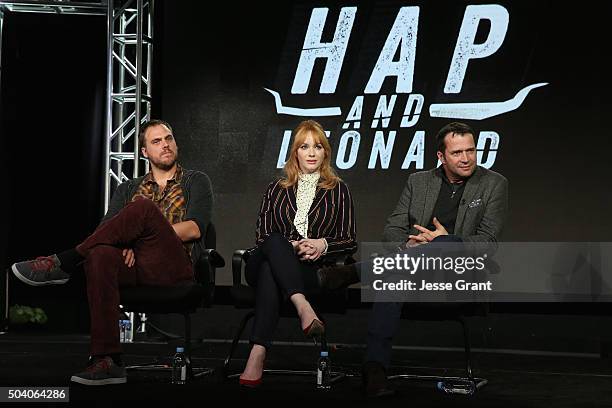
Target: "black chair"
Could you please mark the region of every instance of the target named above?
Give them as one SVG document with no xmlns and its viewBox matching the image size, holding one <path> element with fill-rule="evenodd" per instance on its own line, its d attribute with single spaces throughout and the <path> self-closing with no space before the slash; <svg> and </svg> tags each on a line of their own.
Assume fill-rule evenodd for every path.
<svg viewBox="0 0 612 408">
<path fill-rule="evenodd" d="M 433 380 L 438 382 L 438 389 L 444 393 L 451 394 L 473 395 L 488 383 L 487 379 L 474 376 L 469 331 L 469 317 L 486 317 L 489 310 L 489 302 L 480 295 L 477 300 L 471 302 L 427 303 L 407 303 L 402 309 L 401 319 L 433 321 L 454 321 L 461 324 L 464 343 L 465 373 L 463 376 L 444 376 L 401 374 L 388 377 L 392 379 L 423 380 Z M 490 258 L 485 261 L 486 266 L 476 281 L 484 281 L 484 276 L 488 275 L 499 274 L 501 270 L 499 265 L 494 259 Z"/>
<path fill-rule="evenodd" d="M 475 377 L 472 368 L 473 366 L 472 361 L 468 318 L 475 316 L 486 316 L 488 309 L 488 304 L 484 303 L 461 303 L 455 304 L 433 303 L 429 304 L 425 303 L 406 303 L 402 309 L 401 319 L 435 321 L 455 321 L 461 324 L 463 333 L 464 343 L 465 369 L 465 375 L 461 376 L 444 376 L 412 374 L 400 374 L 388 376 L 388 379 L 423 380 L 437 381 L 439 390 L 448 394 L 453 394 L 472 395 L 487 384 L 488 380 L 483 378 Z"/>
<path fill-rule="evenodd" d="M 477 301 L 471 302 L 451 302 L 447 303 L 435 302 L 413 303 L 407 302 L 402 306 L 401 319 L 408 320 L 433 321 L 454 321 L 460 323 L 462 328 L 464 343 L 465 369 L 465 376 L 444 376 L 413 374 L 407 373 L 388 376 L 390 380 L 399 379 L 424 381 L 429 380 L 437 381 L 439 390 L 448 394 L 472 395 L 488 383 L 487 379 L 474 376 L 469 333 L 469 317 L 484 316 L 488 315 L 489 304 L 481 298 Z M 500 274 L 500 266 L 492 259 L 488 259 L 485 263 L 486 267 L 480 278 L 481 282 L 483 274 Z M 379 256 L 375 253 L 372 257 Z"/>
<path fill-rule="evenodd" d="M 214 226 L 211 222 L 206 228 L 204 240 L 204 246 L 201 257 L 194 265 L 195 281 L 189 281 L 170 287 L 148 287 L 144 286 L 120 288 L 120 294 L 121 304 L 124 312 L 168 314 L 181 314 L 184 318 L 185 333 L 184 338 L 184 348 L 187 361 L 187 371 L 189 379 L 213 373 L 213 368 L 203 368 L 193 369 L 191 362 L 191 314 L 195 313 L 199 307 L 207 308 L 212 305 L 214 296 L 216 268 L 225 267 L 225 262 L 222 256 L 215 250 L 216 244 L 216 234 Z M 129 369 L 168 369 L 169 365 L 155 362 L 150 364 L 125 367 Z"/>
<path fill-rule="evenodd" d="M 235 378 L 240 374 L 229 374 L 229 367 L 245 328 L 249 320 L 254 317 L 255 295 L 255 289 L 243 283 L 243 279 L 246 262 L 255 248 L 235 250 L 232 260 L 232 269 L 233 285 L 230 291 L 236 309 L 251 309 L 243 318 L 233 340 L 228 354 L 221 369 L 223 378 Z M 321 319 L 325 322 L 324 314 L 346 314 L 348 296 L 348 292 L 346 288 L 331 290 L 322 289 L 320 294 L 308 296 L 309 301 Z M 351 255 L 356 251 L 348 251 L 326 260 L 326 264 L 348 265 L 355 262 Z M 291 370 L 265 369 L 264 373 L 268 374 L 303 375 L 316 375 L 316 371 L 310 370 Z M 291 302 L 287 301 L 281 308 L 280 317 L 296 317 L 297 313 Z M 330 326 L 326 324 L 326 329 L 319 344 L 322 351 L 328 351 L 327 336 Z M 346 377 L 347 374 L 332 370 L 330 383 L 334 383 Z"/>
</svg>

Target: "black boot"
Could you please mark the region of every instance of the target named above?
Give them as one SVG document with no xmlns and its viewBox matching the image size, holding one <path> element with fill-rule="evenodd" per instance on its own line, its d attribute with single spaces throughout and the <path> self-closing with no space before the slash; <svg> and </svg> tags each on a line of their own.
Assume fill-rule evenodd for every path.
<svg viewBox="0 0 612 408">
<path fill-rule="evenodd" d="M 395 395 L 395 390 L 390 388 L 385 369 L 381 363 L 373 361 L 369 361 L 363 364 L 362 375 L 363 386 L 366 397 L 371 398 L 386 397 Z"/>
<path fill-rule="evenodd" d="M 333 290 L 347 287 L 352 284 L 360 281 L 359 274 L 358 275 L 356 264 L 349 264 L 351 265 L 333 266 L 325 266 L 317 270 L 317 274 L 320 287 L 329 290 Z"/>
</svg>

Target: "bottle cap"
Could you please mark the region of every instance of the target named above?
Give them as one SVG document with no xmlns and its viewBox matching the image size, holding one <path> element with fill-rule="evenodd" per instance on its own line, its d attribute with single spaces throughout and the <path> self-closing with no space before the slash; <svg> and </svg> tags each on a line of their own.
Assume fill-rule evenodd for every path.
<svg viewBox="0 0 612 408">
<path fill-rule="evenodd" d="M 323 357 L 327 357 L 329 353 L 327 352 L 329 351 L 321 351 L 320 356 Z"/>
<path fill-rule="evenodd" d="M 176 350 L 177 353 L 181 353 L 184 352 L 184 348 L 182 347 L 177 347 Z"/>
</svg>

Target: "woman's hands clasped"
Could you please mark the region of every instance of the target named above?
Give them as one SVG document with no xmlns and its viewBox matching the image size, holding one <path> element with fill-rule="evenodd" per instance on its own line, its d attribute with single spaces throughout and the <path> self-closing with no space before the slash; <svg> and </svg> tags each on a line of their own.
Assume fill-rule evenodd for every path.
<svg viewBox="0 0 612 408">
<path fill-rule="evenodd" d="M 326 243 L 324 239 L 304 239 L 297 241 L 292 241 L 293 248 L 302 261 L 315 261 L 320 258 L 324 251 L 326 247 Z"/>
</svg>

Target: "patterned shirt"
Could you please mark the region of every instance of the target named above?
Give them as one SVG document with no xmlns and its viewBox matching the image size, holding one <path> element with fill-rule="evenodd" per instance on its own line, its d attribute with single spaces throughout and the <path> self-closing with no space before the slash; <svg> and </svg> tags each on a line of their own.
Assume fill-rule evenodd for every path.
<svg viewBox="0 0 612 408">
<path fill-rule="evenodd" d="M 165 188 L 161 191 L 151 172 L 146 175 L 137 189 L 131 201 L 135 200 L 139 197 L 143 197 L 153 201 L 171 225 L 184 221 L 186 209 L 184 193 L 180 183 L 183 175 L 183 171 L 180 165 L 177 164 L 176 172 L 172 178 L 168 179 Z M 182 243 L 189 255 L 194 243 Z"/>
<path fill-rule="evenodd" d="M 299 234 L 304 238 L 308 238 L 308 213 L 314 200 L 318 182 L 321 175 L 317 172 L 316 173 L 306 174 L 299 173 L 298 186 L 296 196 L 297 211 L 294 220 L 294 224 Z"/>
</svg>

